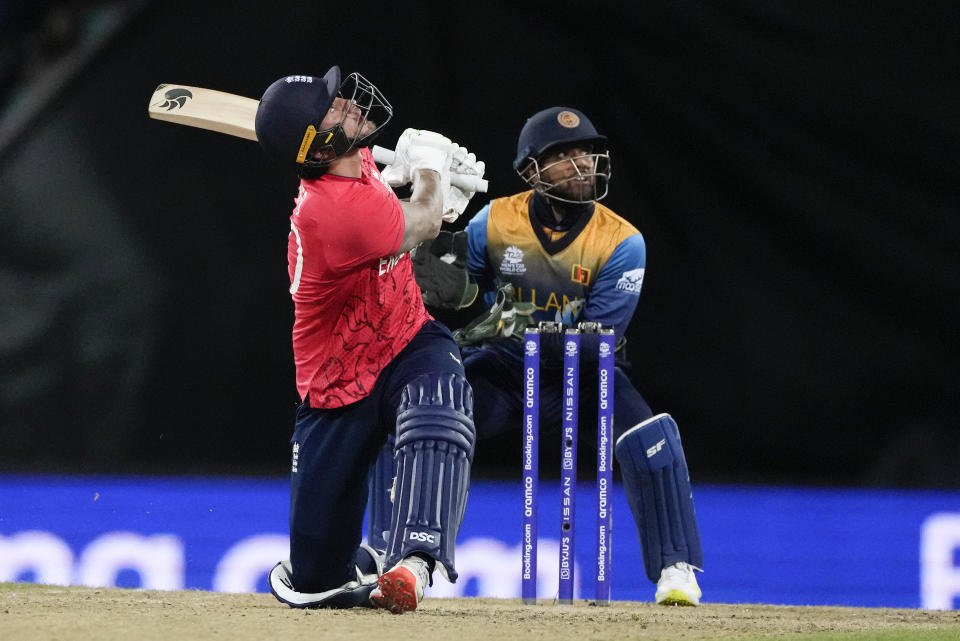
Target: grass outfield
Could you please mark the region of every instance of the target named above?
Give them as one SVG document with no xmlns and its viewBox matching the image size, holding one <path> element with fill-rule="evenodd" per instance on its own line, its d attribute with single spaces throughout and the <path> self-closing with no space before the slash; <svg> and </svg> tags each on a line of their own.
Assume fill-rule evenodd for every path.
<svg viewBox="0 0 960 641">
<path fill-rule="evenodd" d="M 291 639 L 391 639 L 415 641 L 577 640 L 648 639 L 666 640 L 685 639 L 800 639 L 814 641 L 912 641 L 917 640 L 960 641 L 960 612 L 904 609 L 705 604 L 696 608 L 662 607 L 650 603 L 616 602 L 609 608 L 598 608 L 585 602 L 562 608 L 556 605 L 524 606 L 517 600 L 477 599 L 426 599 L 417 612 L 398 616 L 375 610 L 294 610 L 280 604 L 271 595 L 47 586 L 18 583 L 0 583 L 0 641 L 213 641 L 269 641 Z"/>
</svg>

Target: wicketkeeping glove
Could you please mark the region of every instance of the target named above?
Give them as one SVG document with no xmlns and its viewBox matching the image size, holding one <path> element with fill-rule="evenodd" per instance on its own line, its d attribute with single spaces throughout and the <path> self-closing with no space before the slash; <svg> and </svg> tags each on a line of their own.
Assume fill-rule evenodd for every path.
<svg viewBox="0 0 960 641">
<path fill-rule="evenodd" d="M 475 154 L 471 153 L 464 147 L 454 144 L 450 159 L 449 173 L 471 175 L 481 178 L 485 170 L 485 163 L 477 160 Z M 467 191 L 449 184 L 445 189 L 443 207 L 444 211 L 443 220 L 448 223 L 453 222 L 464 212 L 470 200 L 476 192 Z"/>
<path fill-rule="evenodd" d="M 514 300 L 515 293 L 512 284 L 506 283 L 498 289 L 495 302 L 490 309 L 473 320 L 464 327 L 453 331 L 454 339 L 460 347 L 482 343 L 488 340 L 521 339 L 527 326 L 533 324 L 532 315 L 535 310 L 533 303 L 522 303 Z"/>
<path fill-rule="evenodd" d="M 465 231 L 453 232 L 441 231 L 436 239 L 425 241 L 410 253 L 417 283 L 421 290 L 423 301 L 427 306 L 448 309 L 459 309 L 470 306 L 477 296 L 479 286 L 470 279 L 466 269 L 467 235 Z"/>
<path fill-rule="evenodd" d="M 442 177 L 449 174 L 450 156 L 453 146 L 452 140 L 441 134 L 430 131 L 408 128 L 400 136 L 394 149 L 395 155 L 394 162 L 387 166 L 379 173 L 393 187 L 403 186 L 412 182 L 416 170 L 427 169 L 438 172 Z M 446 178 L 444 185 L 449 184 Z"/>
</svg>

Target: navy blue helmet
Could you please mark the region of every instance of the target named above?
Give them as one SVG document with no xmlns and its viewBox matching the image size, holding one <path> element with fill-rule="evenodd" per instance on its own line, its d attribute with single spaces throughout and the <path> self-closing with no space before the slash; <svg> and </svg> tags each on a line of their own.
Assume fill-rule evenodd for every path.
<svg viewBox="0 0 960 641">
<path fill-rule="evenodd" d="M 332 161 L 357 148 L 369 146 L 392 116 L 392 108 L 375 86 L 357 73 L 351 74 L 341 82 L 340 67 L 332 66 L 323 77 L 293 75 L 280 78 L 269 86 L 261 98 L 255 121 L 255 129 L 259 143 L 268 156 L 282 163 L 301 169 L 323 169 Z M 351 109 L 359 113 L 357 132 L 366 132 L 361 136 L 348 137 L 343 127 L 348 111 L 337 124 L 321 130 L 321 123 L 337 97 L 350 102 Z"/>
<path fill-rule="evenodd" d="M 557 106 L 540 111 L 527 120 L 520 133 L 513 167 L 532 188 L 548 197 L 565 202 L 580 203 L 602 199 L 607 193 L 610 174 L 610 161 L 607 149 L 607 138 L 599 134 L 591 121 L 580 111 L 574 108 Z M 542 173 L 561 163 L 571 163 L 576 170 L 576 174 L 557 182 L 546 181 Z M 547 164 L 542 163 L 545 156 L 564 149 L 566 147 L 579 147 L 588 149 L 589 153 L 564 158 Z M 592 190 L 572 192 L 570 188 L 573 181 L 592 181 Z M 588 159 L 592 165 L 592 169 L 585 169 L 585 164 L 577 159 Z"/>
</svg>

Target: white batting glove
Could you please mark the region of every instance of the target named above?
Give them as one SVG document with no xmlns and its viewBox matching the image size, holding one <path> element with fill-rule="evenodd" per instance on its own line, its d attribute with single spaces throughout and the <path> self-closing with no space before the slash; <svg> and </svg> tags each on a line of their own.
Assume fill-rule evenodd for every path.
<svg viewBox="0 0 960 641">
<path fill-rule="evenodd" d="M 395 160 L 392 164 L 385 166 L 380 172 L 382 178 L 392 187 L 401 187 L 412 182 L 411 172 L 409 168 L 403 166 Z"/>
<path fill-rule="evenodd" d="M 450 152 L 453 145 L 448 137 L 430 131 L 408 128 L 401 134 L 394 149 L 395 155 L 394 162 L 384 168 L 380 173 L 390 186 L 396 187 L 408 184 L 412 181 L 416 170 L 423 169 L 433 170 L 443 175 L 447 172 L 450 162 Z"/>
<path fill-rule="evenodd" d="M 449 184 L 445 187 L 443 208 L 444 212 L 442 217 L 445 222 L 454 222 L 465 210 L 470 200 L 476 192 L 467 191 Z M 485 168 L 485 163 L 476 159 L 475 154 L 469 152 L 466 148 L 454 144 L 449 171 L 453 173 L 470 175 L 482 178 Z"/>
</svg>

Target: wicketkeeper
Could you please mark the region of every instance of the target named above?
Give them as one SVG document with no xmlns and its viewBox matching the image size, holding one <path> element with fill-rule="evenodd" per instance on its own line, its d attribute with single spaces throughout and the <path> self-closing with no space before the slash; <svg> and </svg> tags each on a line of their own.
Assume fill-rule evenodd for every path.
<svg viewBox="0 0 960 641">
<path fill-rule="evenodd" d="M 522 394 L 523 328 L 530 323 L 553 321 L 572 326 L 587 321 L 615 328 L 617 340 L 614 394 L 616 457 L 640 538 L 647 577 L 656 584 L 655 601 L 662 604 L 697 605 L 702 595 L 694 571 L 702 571 L 703 560 L 688 471 L 677 425 L 669 414 L 655 415 L 630 379 L 631 367 L 624 348 L 626 331 L 637 306 L 645 272 L 646 254 L 644 238 L 633 224 L 598 202 L 606 197 L 612 168 L 606 140 L 583 113 L 570 107 L 553 107 L 534 114 L 521 129 L 513 167 L 531 189 L 511 196 L 494 199 L 471 219 L 459 244 L 465 251 L 443 265 L 417 263 L 417 275 L 426 298 L 452 308 L 471 296 L 464 282 L 476 282 L 489 311 L 454 334 L 462 348 L 466 373 L 476 398 L 474 417 L 479 440 L 522 428 Z M 559 359 L 542 364 L 540 425 L 561 425 L 561 378 Z M 549 345 L 550 334 L 543 334 L 543 353 L 560 355 L 560 334 L 552 334 L 558 344 Z M 596 351 L 583 349 L 581 372 L 588 372 Z M 580 416 L 596 416 L 596 407 L 583 402 Z M 579 398 L 597 398 L 587 386 Z"/>
</svg>

